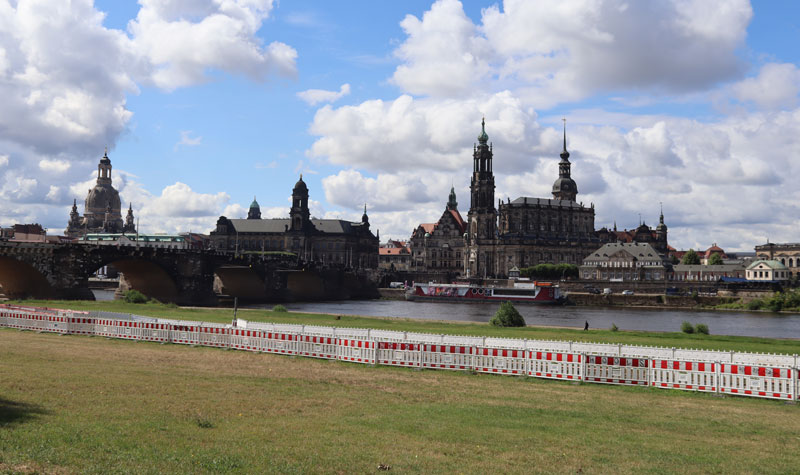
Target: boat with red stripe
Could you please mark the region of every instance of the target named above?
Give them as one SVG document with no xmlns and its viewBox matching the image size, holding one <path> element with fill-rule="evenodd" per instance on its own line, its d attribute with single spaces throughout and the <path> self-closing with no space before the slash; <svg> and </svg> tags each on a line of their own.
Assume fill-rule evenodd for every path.
<svg viewBox="0 0 800 475">
<path fill-rule="evenodd" d="M 533 281 L 535 282 L 516 282 L 511 287 L 456 283 L 452 284 L 432 283 L 415 283 L 406 291 L 406 299 L 414 301 L 480 302 L 493 301 L 510 301 L 516 303 L 555 304 L 563 303 L 564 299 L 560 292 L 559 286 L 549 282 Z"/>
</svg>

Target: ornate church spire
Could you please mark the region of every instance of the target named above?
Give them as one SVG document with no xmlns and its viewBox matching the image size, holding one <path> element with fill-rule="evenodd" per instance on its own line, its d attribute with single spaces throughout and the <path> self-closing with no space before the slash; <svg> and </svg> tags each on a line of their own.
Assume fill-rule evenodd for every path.
<svg viewBox="0 0 800 475">
<path fill-rule="evenodd" d="M 135 227 L 136 229 L 135 222 L 132 207 L 132 203 L 129 203 L 129 207 L 123 228 L 123 233 L 136 233 Z"/>
<path fill-rule="evenodd" d="M 576 183 L 571 178 L 571 165 L 569 161 L 569 153 L 566 146 L 566 120 L 564 117 L 563 145 L 563 149 L 560 155 L 561 159 L 559 166 L 559 177 L 555 182 L 553 186 L 552 192 L 554 199 L 571 201 L 575 201 L 578 192 Z"/>
<path fill-rule="evenodd" d="M 449 195 L 449 199 L 447 205 L 447 209 L 450 210 L 457 210 L 458 203 L 456 200 L 456 195 L 454 190 L 454 186 L 451 186 L 451 190 Z"/>
</svg>

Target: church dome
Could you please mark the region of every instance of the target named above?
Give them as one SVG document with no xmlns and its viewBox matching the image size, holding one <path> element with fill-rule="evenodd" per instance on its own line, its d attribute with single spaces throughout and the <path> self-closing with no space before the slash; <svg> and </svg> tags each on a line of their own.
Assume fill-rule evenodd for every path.
<svg viewBox="0 0 800 475">
<path fill-rule="evenodd" d="M 296 183 L 294 187 L 294 191 L 299 191 L 301 190 L 306 191 L 308 190 L 307 186 L 303 180 L 301 174 L 299 179 Z"/>
<path fill-rule="evenodd" d="M 110 185 L 104 184 L 97 184 L 94 188 L 90 190 L 87 196 L 85 204 L 85 208 L 88 212 L 99 213 L 104 213 L 109 206 L 114 213 L 119 214 L 121 209 L 121 203 L 118 191 Z"/>
<path fill-rule="evenodd" d="M 250 204 L 249 208 L 252 209 L 256 208 L 260 208 L 260 207 L 255 198 L 254 196 L 254 199 L 252 203 Z"/>
<path fill-rule="evenodd" d="M 569 177 L 560 177 L 553 183 L 552 194 L 559 194 L 563 193 L 570 194 L 578 194 L 577 186 L 576 182 Z"/>
</svg>

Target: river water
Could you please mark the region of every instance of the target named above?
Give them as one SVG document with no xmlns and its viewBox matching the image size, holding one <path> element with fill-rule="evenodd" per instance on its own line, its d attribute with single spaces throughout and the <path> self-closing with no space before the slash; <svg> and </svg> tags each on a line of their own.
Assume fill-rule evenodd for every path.
<svg viewBox="0 0 800 475">
<path fill-rule="evenodd" d="M 519 303 L 516 307 L 529 325 L 572 327 L 582 329 L 587 320 L 591 328 L 609 329 L 615 323 L 620 330 L 635 330 L 679 332 L 682 321 L 707 324 L 712 334 L 782 338 L 800 338 L 800 314 L 783 314 L 751 312 L 681 310 L 663 309 L 528 305 Z M 413 302 L 390 300 L 363 300 L 299 303 L 283 304 L 290 311 L 338 314 L 476 322 L 488 322 L 499 306 L 495 303 L 451 303 Z M 113 298 L 113 291 L 94 291 L 98 300 L 109 300 Z M 251 306 L 253 308 L 272 308 L 273 304 Z"/>
</svg>

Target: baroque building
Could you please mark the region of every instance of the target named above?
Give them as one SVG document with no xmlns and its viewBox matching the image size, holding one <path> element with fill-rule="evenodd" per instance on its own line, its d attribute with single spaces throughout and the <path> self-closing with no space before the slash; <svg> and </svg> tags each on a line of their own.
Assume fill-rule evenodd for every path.
<svg viewBox="0 0 800 475">
<path fill-rule="evenodd" d="M 104 155 L 100 160 L 98 166 L 96 184 L 93 188 L 89 190 L 85 201 L 83 217 L 77 211 L 77 200 L 74 200 L 68 224 L 64 234 L 70 237 L 80 237 L 90 233 L 136 233 L 136 228 L 133 214 L 132 205 L 130 205 L 124 223 L 121 214 L 121 203 L 119 192 L 113 187 L 111 175 L 112 167 L 106 150 Z"/>
<path fill-rule="evenodd" d="M 222 216 L 217 220 L 216 227 L 210 234 L 210 246 L 216 249 L 237 254 L 247 252 L 290 252 L 297 255 L 302 261 L 319 263 L 328 266 L 344 267 L 377 268 L 379 240 L 371 231 L 366 206 L 360 222 L 352 222 L 336 219 L 317 219 L 311 217 L 308 205 L 309 191 L 301 175 L 292 192 L 292 203 L 288 218 L 274 219 L 262 219 L 259 205 L 255 199 L 251 205 L 246 219 L 232 219 Z"/>
<path fill-rule="evenodd" d="M 455 190 L 451 187 L 448 202 L 442 215 L 436 223 L 422 223 L 412 233 L 410 240 L 412 259 L 411 270 L 424 271 L 441 271 L 459 273 L 463 273 L 464 234 L 466 230 L 466 224 L 458 211 Z"/>
<path fill-rule="evenodd" d="M 468 214 L 468 231 L 465 235 L 466 250 L 463 265 L 466 275 L 472 277 L 506 277 L 514 267 L 522 268 L 544 263 L 565 263 L 580 264 L 583 258 L 601 245 L 594 231 L 594 205 L 587 206 L 576 201 L 578 190 L 577 184 L 571 177 L 571 165 L 566 145 L 566 132 L 564 127 L 564 148 L 560 155 L 559 176 L 552 186 L 552 198 L 520 197 L 506 202 L 498 201 L 496 209 L 494 198 L 495 184 L 492 170 L 493 150 L 485 130 L 485 121 L 482 121 L 482 130 L 473 153 L 473 172 L 471 182 L 471 205 Z"/>
<path fill-rule="evenodd" d="M 766 260 L 773 260 L 778 261 L 787 268 L 790 277 L 800 275 L 800 243 L 772 243 L 768 242 L 765 244 L 756 246 L 755 251 L 757 259 Z"/>
</svg>

